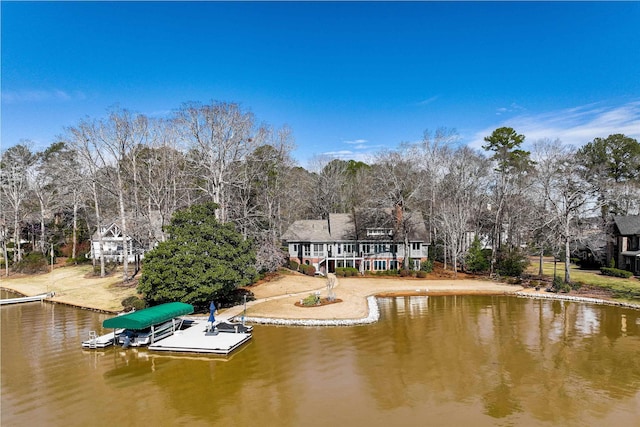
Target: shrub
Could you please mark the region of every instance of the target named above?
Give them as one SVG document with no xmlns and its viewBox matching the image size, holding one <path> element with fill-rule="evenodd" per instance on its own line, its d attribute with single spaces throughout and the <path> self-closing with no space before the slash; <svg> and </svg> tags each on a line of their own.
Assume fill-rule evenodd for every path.
<svg viewBox="0 0 640 427">
<path fill-rule="evenodd" d="M 553 279 L 551 290 L 551 291 L 556 293 L 560 292 L 565 293 L 569 292 L 571 290 L 571 286 L 569 284 L 565 283 L 561 277 L 557 276 Z"/>
<path fill-rule="evenodd" d="M 311 306 L 320 304 L 320 298 L 318 294 L 310 294 L 310 295 L 302 300 L 302 305 L 307 306 Z"/>
<path fill-rule="evenodd" d="M 497 269 L 498 273 L 504 276 L 509 276 L 513 277 L 520 276 L 526 268 L 529 262 L 525 254 L 517 250 L 513 250 L 506 253 L 503 253 L 498 261 L 498 267 Z"/>
<path fill-rule="evenodd" d="M 289 263 L 289 268 L 294 271 L 298 271 L 299 265 L 296 261 L 290 260 Z"/>
<path fill-rule="evenodd" d="M 422 272 L 429 273 L 433 271 L 433 262 L 429 259 L 426 260 L 421 262 L 420 265 L 420 271 Z"/>
<path fill-rule="evenodd" d="M 316 271 L 315 267 L 311 265 L 301 264 L 300 265 L 300 272 L 301 270 L 303 274 L 310 276 L 314 276 Z"/>
<path fill-rule="evenodd" d="M 614 268 L 610 268 L 602 267 L 600 270 L 603 275 L 606 275 L 614 277 L 626 278 L 630 278 L 634 274 L 632 272 L 624 270 L 622 270 Z"/>
<path fill-rule="evenodd" d="M 31 252 L 24 257 L 21 261 L 16 264 L 15 269 L 16 271 L 21 273 L 32 274 L 47 270 L 48 266 L 48 258 L 40 252 Z"/>
<path fill-rule="evenodd" d="M 144 300 L 141 299 L 136 296 L 132 296 L 125 298 L 121 303 L 125 309 L 125 310 L 130 309 L 132 308 L 136 310 L 140 310 L 146 308 L 146 304 Z"/>
<path fill-rule="evenodd" d="M 403 277 L 409 277 L 413 276 L 413 272 L 411 270 L 403 269 L 401 270 L 400 271 L 400 276 Z"/>
<path fill-rule="evenodd" d="M 416 275 L 419 278 L 425 278 L 427 277 L 427 273 L 428 272 L 424 271 L 421 270 L 417 272 Z"/>
<path fill-rule="evenodd" d="M 337 267 L 335 272 L 336 276 L 340 277 L 344 277 L 355 276 L 359 275 L 359 271 L 357 268 L 351 267 Z"/>
</svg>

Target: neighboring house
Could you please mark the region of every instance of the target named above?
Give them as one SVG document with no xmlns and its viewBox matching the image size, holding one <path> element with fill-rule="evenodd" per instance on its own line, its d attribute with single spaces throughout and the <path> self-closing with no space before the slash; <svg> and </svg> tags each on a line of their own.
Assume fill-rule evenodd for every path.
<svg viewBox="0 0 640 427">
<path fill-rule="evenodd" d="M 640 215 L 630 215 L 628 216 L 618 216 L 614 217 L 612 255 L 616 262 L 616 267 L 622 269 L 633 272 L 634 275 L 640 275 Z"/>
<path fill-rule="evenodd" d="M 409 268 L 418 270 L 421 261 L 426 260 L 428 255 L 428 236 L 421 213 L 405 213 L 398 208 L 384 210 L 360 210 L 353 214 L 330 214 L 327 220 L 299 220 L 294 222 L 283 235 L 282 239 L 288 247 L 289 259 L 302 264 L 312 265 L 321 273 L 335 272 L 336 267 L 353 267 L 362 272 L 401 269 L 407 257 L 410 261 Z M 409 252 L 405 255 L 405 244 Z"/>
<path fill-rule="evenodd" d="M 136 240 L 129 236 L 125 236 L 122 232 L 120 227 L 115 221 L 106 225 L 101 225 L 93 235 L 91 241 L 91 250 L 88 258 L 95 260 L 100 259 L 101 252 L 100 248 L 99 233 L 102 235 L 102 253 L 106 261 L 113 262 L 122 263 L 124 259 L 124 244 L 125 238 L 127 243 L 127 260 L 130 262 L 135 262 L 142 258 L 144 251 L 141 244 Z"/>
</svg>

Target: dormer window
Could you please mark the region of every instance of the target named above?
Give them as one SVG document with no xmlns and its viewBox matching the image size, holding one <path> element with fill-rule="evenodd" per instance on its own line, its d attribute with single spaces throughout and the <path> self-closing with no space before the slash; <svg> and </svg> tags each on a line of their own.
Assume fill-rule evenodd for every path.
<svg viewBox="0 0 640 427">
<path fill-rule="evenodd" d="M 392 229 L 388 228 L 367 228 L 366 231 L 368 237 L 381 236 L 391 236 L 392 234 Z"/>
</svg>

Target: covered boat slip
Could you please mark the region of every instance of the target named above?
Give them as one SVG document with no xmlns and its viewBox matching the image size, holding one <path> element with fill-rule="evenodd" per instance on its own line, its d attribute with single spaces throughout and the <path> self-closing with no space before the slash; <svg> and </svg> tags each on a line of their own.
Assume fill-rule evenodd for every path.
<svg viewBox="0 0 640 427">
<path fill-rule="evenodd" d="M 160 305 L 107 319 L 103 323 L 103 328 L 114 329 L 114 333 L 97 337 L 93 331 L 89 340 L 83 342 L 83 347 L 92 348 L 102 348 L 112 344 L 124 343 L 128 346 L 139 346 L 148 345 L 172 334 L 182 326 L 182 320 L 178 317 L 193 313 L 194 309 L 192 305 L 179 302 L 173 302 Z"/>
<path fill-rule="evenodd" d="M 123 329 L 140 330 L 169 321 L 180 316 L 193 313 L 194 309 L 192 305 L 180 302 L 172 302 L 137 311 L 108 319 L 103 322 L 103 327 L 111 329 Z"/>
<path fill-rule="evenodd" d="M 103 348 L 115 344 L 126 344 L 123 346 L 148 346 L 149 350 L 175 352 L 206 353 L 227 355 L 247 341 L 251 339 L 252 326 L 231 322 L 219 321 L 214 324 L 212 329 L 208 330 L 207 322 L 203 319 L 183 321 L 180 316 L 193 313 L 193 305 L 175 302 L 160 305 L 139 311 L 118 316 L 103 321 L 103 327 L 115 329 L 113 333 L 101 336 L 92 331 L 90 339 L 82 343 L 83 347 L 92 349 Z"/>
</svg>

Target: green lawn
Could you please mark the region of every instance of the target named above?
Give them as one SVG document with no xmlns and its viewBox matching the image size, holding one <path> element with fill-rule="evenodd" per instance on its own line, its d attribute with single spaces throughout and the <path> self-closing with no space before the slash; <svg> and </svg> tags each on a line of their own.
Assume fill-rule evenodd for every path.
<svg viewBox="0 0 640 427">
<path fill-rule="evenodd" d="M 625 279 L 602 275 L 598 270 L 582 270 L 572 264 L 570 268 L 570 278 L 572 283 L 577 283 L 588 286 L 596 287 L 611 291 L 615 299 L 625 301 L 637 303 L 640 301 L 640 280 L 633 278 Z M 543 264 L 543 272 L 545 276 L 553 277 L 554 267 L 554 263 L 545 261 Z M 527 269 L 528 274 L 537 275 L 539 266 L 537 260 L 531 263 Z M 559 262 L 556 264 L 556 274 L 564 279 L 564 264 Z"/>
</svg>

